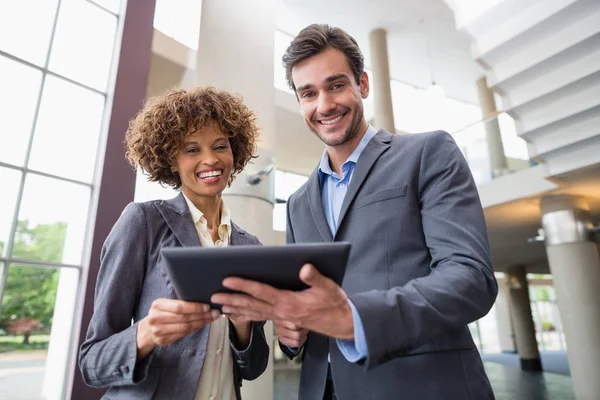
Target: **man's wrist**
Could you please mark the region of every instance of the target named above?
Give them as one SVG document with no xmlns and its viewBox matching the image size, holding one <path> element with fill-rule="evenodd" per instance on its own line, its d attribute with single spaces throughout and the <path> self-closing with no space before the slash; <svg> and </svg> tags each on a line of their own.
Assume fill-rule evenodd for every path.
<svg viewBox="0 0 600 400">
<path fill-rule="evenodd" d="M 340 323 L 341 331 L 338 337 L 339 339 L 350 340 L 354 340 L 354 325 L 352 309 L 347 299 L 341 307 L 341 316 L 339 321 Z"/>
</svg>

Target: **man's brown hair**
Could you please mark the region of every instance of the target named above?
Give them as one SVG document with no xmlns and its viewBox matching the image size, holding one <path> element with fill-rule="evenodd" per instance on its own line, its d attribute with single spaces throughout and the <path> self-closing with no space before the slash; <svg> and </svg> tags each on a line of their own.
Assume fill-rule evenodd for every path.
<svg viewBox="0 0 600 400">
<path fill-rule="evenodd" d="M 360 84 L 361 75 L 364 71 L 364 57 L 355 39 L 342 29 L 324 24 L 312 24 L 305 28 L 295 37 L 283 56 L 282 61 L 286 71 L 286 78 L 288 85 L 292 90 L 296 91 L 292 76 L 292 70 L 295 65 L 301 61 L 318 54 L 330 48 L 334 48 L 343 52 L 352 71 L 357 84 Z"/>
</svg>

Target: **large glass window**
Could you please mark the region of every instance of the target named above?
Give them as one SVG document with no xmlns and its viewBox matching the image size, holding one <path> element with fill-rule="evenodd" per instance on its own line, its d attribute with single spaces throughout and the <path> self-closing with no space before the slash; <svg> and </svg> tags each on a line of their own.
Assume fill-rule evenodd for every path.
<svg viewBox="0 0 600 400">
<path fill-rule="evenodd" d="M 68 347 L 71 337 L 71 329 L 73 309 L 76 298 L 79 270 L 71 269 L 38 267 L 18 264 L 12 264 L 8 268 L 0 316 L 0 366 L 0 398 L 13 399 L 56 399 L 63 398 L 61 376 L 66 367 L 64 354 L 59 353 Z"/>
<path fill-rule="evenodd" d="M 29 67 L 4 57 L 0 56 L 0 103 L 0 110 L 2 110 L 2 129 L 0 129 L 0 162 L 23 166 L 28 145 L 31 134 L 32 126 L 41 84 L 42 76 L 41 71 Z"/>
<path fill-rule="evenodd" d="M 113 13 L 118 14 L 120 10 L 121 4 L 121 0 L 87 0 L 100 6 L 104 8 Z"/>
<path fill-rule="evenodd" d="M 21 178 L 21 172 L 14 170 L 0 167 L 0 180 L 2 187 L 2 193 L 0 196 L 0 258 L 6 256 L 8 251 L 7 247 L 15 211 Z"/>
<path fill-rule="evenodd" d="M 13 247 L 12 258 L 24 260 L 32 260 L 73 265 L 80 265 L 81 261 L 90 195 L 89 187 L 32 174 L 28 174 L 26 180 L 15 236 L 15 243 Z M 19 247 L 19 243 L 28 244 Z"/>
<path fill-rule="evenodd" d="M 202 0 L 156 0 L 154 23 L 154 27 L 166 35 L 192 49 L 196 50 L 198 45 L 202 4 Z"/>
<path fill-rule="evenodd" d="M 530 284 L 529 289 L 530 299 L 537 340 L 539 349 L 543 351 L 557 351 L 566 349 L 566 343 L 563 330 L 557 303 L 555 289 L 551 284 L 538 284 L 534 285 Z M 540 279 L 545 279 L 542 274 Z"/>
<path fill-rule="evenodd" d="M 61 400 L 65 398 L 68 375 L 74 366 L 73 317 L 79 300 L 81 270 L 85 268 L 82 256 L 91 232 L 88 223 L 95 172 L 99 141 L 103 127 L 110 70 L 113 62 L 115 36 L 118 31 L 120 0 L 21 0 L 0 2 L 0 107 L 2 115 L 0 138 L 0 399 L 22 400 L 27 399 Z"/>
<path fill-rule="evenodd" d="M 42 95 L 38 120 L 35 129 L 29 168 L 80 181 L 91 183 L 95 164 L 95 157 L 102 121 L 105 99 L 102 95 L 52 76 L 47 76 Z"/>
<path fill-rule="evenodd" d="M 49 69 L 61 75 L 101 91 L 106 90 L 110 68 L 117 24 L 117 17 L 86 1 L 76 0 L 62 0 L 50 58 Z"/>
<path fill-rule="evenodd" d="M 52 31 L 57 9 L 58 0 L 24 0 L 12 1 L 0 1 L 0 50 L 39 66 L 45 66 Z"/>
<path fill-rule="evenodd" d="M 164 186 L 156 182 L 150 182 L 147 175 L 146 175 L 139 169 L 136 170 L 136 179 L 134 201 L 139 202 L 162 199 L 170 199 L 178 195 L 179 191 L 175 190 L 169 186 Z"/>
<path fill-rule="evenodd" d="M 287 48 L 291 43 L 293 37 L 284 33 L 280 31 L 274 31 L 274 84 L 275 88 L 288 92 L 293 94 L 293 92 L 289 87 L 286 80 L 285 75 L 285 70 L 282 64 L 282 57 L 285 52 Z"/>
<path fill-rule="evenodd" d="M 286 231 L 286 203 L 289 197 L 297 190 L 308 180 L 307 176 L 300 175 L 279 170 L 275 170 L 275 193 L 276 203 L 274 207 L 273 222 L 273 229 L 277 231 Z"/>
</svg>

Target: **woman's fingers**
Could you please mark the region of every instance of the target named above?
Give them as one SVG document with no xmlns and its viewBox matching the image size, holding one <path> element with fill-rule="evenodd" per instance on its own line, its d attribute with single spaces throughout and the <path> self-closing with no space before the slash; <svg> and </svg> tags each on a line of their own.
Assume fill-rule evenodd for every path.
<svg viewBox="0 0 600 400">
<path fill-rule="evenodd" d="M 164 346 L 169 344 L 202 328 L 206 325 L 218 318 L 222 314 L 217 310 L 210 310 L 209 305 L 178 300 L 161 298 L 154 301 L 147 317 L 148 327 L 154 341 L 157 345 Z"/>
<path fill-rule="evenodd" d="M 160 298 L 153 301 L 151 308 L 157 310 L 168 312 L 175 314 L 197 314 L 210 311 L 210 306 L 206 304 L 192 302 L 188 302 L 180 300 L 170 299 L 164 298 Z"/>
<path fill-rule="evenodd" d="M 166 311 L 158 310 L 151 310 L 148 316 L 148 320 L 151 325 L 160 324 L 186 323 L 190 323 L 196 321 L 205 319 L 209 319 L 220 316 L 220 314 L 217 310 L 213 310 L 209 311 L 192 314 L 178 314 Z"/>
</svg>

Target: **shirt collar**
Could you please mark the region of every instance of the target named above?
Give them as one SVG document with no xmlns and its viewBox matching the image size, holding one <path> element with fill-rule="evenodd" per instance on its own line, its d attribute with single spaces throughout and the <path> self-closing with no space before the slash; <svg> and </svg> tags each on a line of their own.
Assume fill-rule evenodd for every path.
<svg viewBox="0 0 600 400">
<path fill-rule="evenodd" d="M 221 217 L 219 229 L 220 235 L 222 230 L 226 231 L 227 235 L 230 235 L 231 231 L 231 213 L 229 208 L 225 202 L 221 199 Z M 193 220 L 194 224 L 197 225 L 204 215 L 193 203 L 186 195 L 182 193 L 183 195 L 188 207 Z M 206 219 L 204 218 L 203 223 L 206 224 Z"/>
<path fill-rule="evenodd" d="M 361 154 L 365 148 L 372 138 L 376 135 L 377 131 L 370 125 L 368 125 L 368 129 L 355 149 L 344 163 L 342 166 L 342 170 L 347 163 L 352 163 L 356 164 Z M 325 150 L 321 158 L 319 166 L 319 175 L 321 178 L 325 175 L 332 175 L 333 172 L 330 166 L 329 157 L 327 151 Z"/>
</svg>

